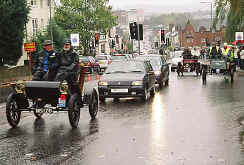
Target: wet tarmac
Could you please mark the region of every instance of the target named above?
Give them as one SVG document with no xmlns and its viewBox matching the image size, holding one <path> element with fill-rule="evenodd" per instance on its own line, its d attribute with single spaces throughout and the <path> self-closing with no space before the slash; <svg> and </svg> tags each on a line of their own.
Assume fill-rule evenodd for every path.
<svg viewBox="0 0 244 165">
<path fill-rule="evenodd" d="M 64 165 L 78 165 L 82 164 L 87 165 L 244 165 L 244 157 L 242 139 L 244 129 L 242 125 L 244 116 L 244 79 L 240 78 L 232 84 L 224 80 L 223 77 L 209 76 L 207 85 L 202 85 L 201 79 L 187 75 L 182 78 L 177 78 L 176 73 L 171 73 L 169 86 L 157 91 L 154 97 L 150 99 L 147 103 L 132 98 L 126 99 L 122 99 L 118 103 L 109 98 L 105 104 L 100 104 L 100 111 L 97 120 L 91 121 L 89 115 L 87 108 L 82 109 L 80 124 L 78 129 L 71 129 L 68 119 L 68 113 L 55 113 L 51 115 L 44 115 L 43 119 L 36 120 L 34 116 L 28 115 L 22 119 L 17 129 L 11 129 L 9 125 L 3 122 L 0 128 L 0 165 L 30 164 L 39 165 L 45 164 Z M 2 118 L 5 118 L 4 113 L 1 113 Z M 4 111 L 3 106 L 1 111 Z"/>
</svg>

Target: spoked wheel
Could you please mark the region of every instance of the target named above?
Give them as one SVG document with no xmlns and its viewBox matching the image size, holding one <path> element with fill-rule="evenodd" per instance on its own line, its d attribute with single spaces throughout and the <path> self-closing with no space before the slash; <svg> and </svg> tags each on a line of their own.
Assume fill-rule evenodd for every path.
<svg viewBox="0 0 244 165">
<path fill-rule="evenodd" d="M 89 105 L 89 113 L 91 117 L 91 119 L 95 119 L 97 115 L 98 111 L 98 97 L 97 92 L 93 91 L 92 96 L 92 100 L 90 104 Z"/>
<path fill-rule="evenodd" d="M 78 126 L 79 121 L 80 117 L 80 106 L 81 108 L 79 101 L 79 100 L 77 97 L 69 109 L 68 114 L 70 123 L 72 127 L 73 128 L 77 128 Z"/>
<path fill-rule="evenodd" d="M 14 128 L 16 128 L 19 123 L 21 116 L 21 111 L 18 111 L 18 106 L 15 100 L 12 97 L 7 100 L 6 109 L 6 114 L 8 123 Z"/>
</svg>

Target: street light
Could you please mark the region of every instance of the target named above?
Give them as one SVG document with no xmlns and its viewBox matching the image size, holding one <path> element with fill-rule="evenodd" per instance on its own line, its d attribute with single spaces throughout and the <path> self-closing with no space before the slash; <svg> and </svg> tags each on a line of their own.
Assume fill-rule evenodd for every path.
<svg viewBox="0 0 244 165">
<path fill-rule="evenodd" d="M 212 29 L 213 21 L 213 3 L 211 2 L 201 2 L 199 3 L 206 4 L 210 4 L 211 6 L 211 23 L 210 27 L 211 33 L 211 39 L 210 37 L 212 43 L 212 31 L 213 27 Z"/>
</svg>

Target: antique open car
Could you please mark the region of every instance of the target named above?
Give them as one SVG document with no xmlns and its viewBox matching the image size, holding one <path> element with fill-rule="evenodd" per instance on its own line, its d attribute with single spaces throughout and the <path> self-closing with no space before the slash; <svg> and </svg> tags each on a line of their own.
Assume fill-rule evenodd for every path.
<svg viewBox="0 0 244 165">
<path fill-rule="evenodd" d="M 212 74 L 221 75 L 226 79 L 229 77 L 232 83 L 234 80 L 234 74 L 236 70 L 236 66 L 234 62 L 230 62 L 228 58 L 224 57 L 216 57 L 218 58 L 209 59 L 209 60 L 202 63 L 202 79 L 203 83 L 206 83 L 207 79 L 207 75 L 208 73 Z"/>
<path fill-rule="evenodd" d="M 182 72 L 184 71 L 185 72 L 196 72 L 197 77 L 200 73 L 200 62 L 198 61 L 198 57 L 191 54 L 190 50 L 186 49 L 186 51 L 185 49 L 182 55 L 183 57 L 183 65 L 184 69 L 183 67 Z"/>
<path fill-rule="evenodd" d="M 73 128 L 76 128 L 78 125 L 80 117 L 80 109 L 86 105 L 88 105 L 91 118 L 95 119 L 98 112 L 98 94 L 96 88 L 86 88 L 83 90 L 85 79 L 85 69 L 81 69 L 81 71 L 77 77 L 77 81 L 76 81 L 71 84 L 67 83 L 67 81 L 60 82 L 40 81 L 24 81 L 11 84 L 13 90 L 9 95 L 7 100 L 6 107 L 6 114 L 8 122 L 12 127 L 17 127 L 21 118 L 21 112 L 25 111 L 32 112 L 37 118 L 41 118 L 44 113 L 52 113 L 55 111 L 59 112 L 63 111 L 68 112 L 68 115 L 70 123 Z"/>
</svg>

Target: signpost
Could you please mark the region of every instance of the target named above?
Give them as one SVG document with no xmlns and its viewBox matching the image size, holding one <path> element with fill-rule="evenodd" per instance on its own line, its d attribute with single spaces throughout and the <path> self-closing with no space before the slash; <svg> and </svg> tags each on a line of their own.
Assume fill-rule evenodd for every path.
<svg viewBox="0 0 244 165">
<path fill-rule="evenodd" d="M 24 43 L 24 49 L 29 55 L 29 65 L 31 72 L 32 70 L 33 63 L 32 56 L 32 52 L 35 52 L 36 50 L 36 46 L 35 42 L 31 42 L 33 43 Z"/>
<path fill-rule="evenodd" d="M 70 35 L 71 41 L 71 45 L 75 47 L 79 47 L 79 35 L 77 32 L 76 34 L 72 34 Z"/>
<path fill-rule="evenodd" d="M 235 33 L 236 37 L 235 37 L 237 41 L 241 41 L 244 40 L 243 37 L 243 32 L 237 32 Z"/>
</svg>

